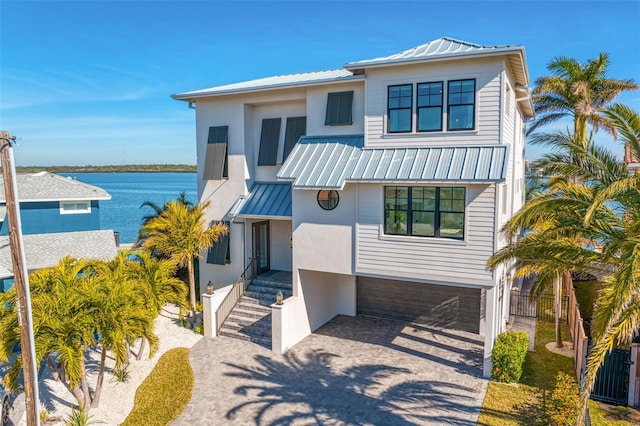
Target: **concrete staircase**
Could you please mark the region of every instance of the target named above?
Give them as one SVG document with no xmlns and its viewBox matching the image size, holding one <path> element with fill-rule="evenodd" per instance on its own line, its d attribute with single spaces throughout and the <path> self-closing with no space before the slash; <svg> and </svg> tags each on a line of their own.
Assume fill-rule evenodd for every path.
<svg viewBox="0 0 640 426">
<path fill-rule="evenodd" d="M 271 334 L 271 305 L 275 303 L 277 292 L 281 290 L 285 299 L 292 295 L 291 272 L 285 271 L 271 272 L 268 276 L 258 276 L 254 278 L 243 296 L 222 325 L 219 334 L 225 336 L 252 342 L 271 349 L 272 338 Z"/>
</svg>

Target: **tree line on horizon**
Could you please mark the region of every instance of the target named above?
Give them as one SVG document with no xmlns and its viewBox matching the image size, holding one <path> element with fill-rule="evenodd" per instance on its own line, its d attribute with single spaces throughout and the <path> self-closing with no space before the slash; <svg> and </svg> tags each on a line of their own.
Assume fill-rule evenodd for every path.
<svg viewBox="0 0 640 426">
<path fill-rule="evenodd" d="M 197 170 L 197 166 L 188 164 L 131 164 L 127 165 L 110 165 L 96 166 L 92 165 L 78 166 L 16 166 L 16 173 L 35 173 L 43 171 L 47 171 L 53 173 L 147 173 L 162 172 L 185 173 L 195 173 Z"/>
</svg>

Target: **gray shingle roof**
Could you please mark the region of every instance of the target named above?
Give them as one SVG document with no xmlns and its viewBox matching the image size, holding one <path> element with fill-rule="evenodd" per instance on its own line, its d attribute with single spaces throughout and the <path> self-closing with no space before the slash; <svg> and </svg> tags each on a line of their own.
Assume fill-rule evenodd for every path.
<svg viewBox="0 0 640 426">
<path fill-rule="evenodd" d="M 354 75 L 352 72 L 345 69 L 332 70 L 300 73 L 274 76 L 219 86 L 198 90 L 180 93 L 172 95 L 173 99 L 188 100 L 205 96 L 209 96 L 265 90 L 288 87 L 300 86 L 348 80 L 357 80 L 364 79 L 364 76 Z"/>
<path fill-rule="evenodd" d="M 107 200 L 111 199 L 110 194 L 98 187 L 81 182 L 71 178 L 64 177 L 44 171 L 33 174 L 17 174 L 16 177 L 18 192 L 18 197 L 20 201 L 50 201 L 73 200 Z M 0 203 L 5 203 L 4 181 L 0 179 Z"/>
<path fill-rule="evenodd" d="M 111 260 L 117 252 L 113 230 L 100 230 L 98 231 L 86 231 L 27 235 L 23 236 L 27 267 L 29 271 L 56 265 L 64 256 L 68 255 L 79 258 Z M 8 236 L 1 236 L 0 241 L 0 277 L 12 276 L 11 254 Z"/>
<path fill-rule="evenodd" d="M 277 174 L 278 179 L 292 181 L 294 189 L 342 189 L 346 182 L 379 182 L 383 183 L 402 182 L 466 183 L 490 183 L 503 182 L 506 177 L 506 170 L 508 146 L 504 145 L 484 146 L 401 148 L 363 148 L 354 137 L 337 137 L 302 137 Z"/>
</svg>

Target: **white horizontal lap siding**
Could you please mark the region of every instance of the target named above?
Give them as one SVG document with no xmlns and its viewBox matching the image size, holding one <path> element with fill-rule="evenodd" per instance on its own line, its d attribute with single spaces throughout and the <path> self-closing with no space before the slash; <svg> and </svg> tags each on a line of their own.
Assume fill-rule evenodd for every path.
<svg viewBox="0 0 640 426">
<path fill-rule="evenodd" d="M 404 147 L 414 145 L 424 146 L 449 144 L 482 145 L 499 143 L 500 115 L 501 74 L 503 66 L 499 58 L 452 61 L 437 63 L 392 67 L 384 69 L 367 69 L 366 99 L 365 142 L 368 147 Z M 446 115 L 447 105 L 447 81 L 465 79 L 476 78 L 476 106 L 475 129 L 471 131 L 447 131 Z M 442 81 L 444 90 L 443 103 L 443 132 L 415 132 L 416 108 L 416 83 Z M 390 134 L 385 133 L 387 106 L 387 86 L 413 83 L 413 97 L 414 133 Z"/>
<path fill-rule="evenodd" d="M 492 281 L 492 274 L 486 267 L 486 262 L 493 252 L 495 222 L 494 213 L 495 185 L 472 185 L 467 187 L 466 227 L 464 241 L 415 237 L 389 236 L 383 234 L 383 185 L 361 184 L 358 191 L 358 215 L 356 231 L 356 273 L 366 275 L 380 275 L 400 279 L 417 279 L 428 282 L 449 282 L 453 284 L 471 284 L 486 285 Z"/>
</svg>

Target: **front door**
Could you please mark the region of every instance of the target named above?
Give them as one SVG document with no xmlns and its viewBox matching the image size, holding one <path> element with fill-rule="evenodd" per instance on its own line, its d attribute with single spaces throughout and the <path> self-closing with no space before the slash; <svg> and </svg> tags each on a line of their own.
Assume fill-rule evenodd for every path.
<svg viewBox="0 0 640 426">
<path fill-rule="evenodd" d="M 270 244 L 269 237 L 269 224 L 268 220 L 263 222 L 257 222 L 252 224 L 253 234 L 253 256 L 255 260 L 256 269 L 256 273 L 259 274 L 270 270 L 270 257 L 269 248 Z"/>
</svg>

